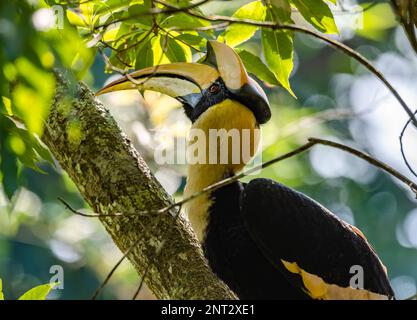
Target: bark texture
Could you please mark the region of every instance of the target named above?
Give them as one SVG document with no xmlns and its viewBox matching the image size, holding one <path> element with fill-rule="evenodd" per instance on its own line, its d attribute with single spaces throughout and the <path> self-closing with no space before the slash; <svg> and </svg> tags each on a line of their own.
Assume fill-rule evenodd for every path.
<svg viewBox="0 0 417 320">
<path fill-rule="evenodd" d="M 42 138 L 62 167 L 76 184 L 81 194 L 96 213 L 105 214 L 120 212 L 125 213 L 133 213 L 151 209 L 160 209 L 170 204 L 172 200 L 153 176 L 146 164 L 127 138 L 122 132 L 110 114 L 95 97 L 85 84 L 68 81 L 66 77 L 58 72 L 56 95 L 45 128 L 45 132 Z M 147 285 L 159 299 L 233 299 L 235 294 L 210 271 L 200 247 L 188 223 L 181 217 L 174 219 L 175 210 L 160 214 L 143 214 L 133 217 L 106 217 L 100 218 L 105 228 L 122 252 L 127 252 L 133 243 L 139 241 L 129 253 L 128 258 L 139 274 L 143 275 L 147 265 L 151 263 L 146 280 Z M 163 240 L 165 243 L 159 255 L 155 253 Z"/>
</svg>

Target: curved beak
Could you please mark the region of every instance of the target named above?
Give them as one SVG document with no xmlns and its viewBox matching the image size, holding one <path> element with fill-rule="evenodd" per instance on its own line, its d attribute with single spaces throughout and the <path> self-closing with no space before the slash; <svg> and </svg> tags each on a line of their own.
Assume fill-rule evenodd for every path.
<svg viewBox="0 0 417 320">
<path fill-rule="evenodd" d="M 133 72 L 110 83 L 97 92 L 95 96 L 111 92 L 123 90 L 150 90 L 160 92 L 168 95 L 180 101 L 193 107 L 201 99 L 203 90 L 207 89 L 220 75 L 216 69 L 206 64 L 194 63 L 185 63 L 181 62 L 161 65 L 147 68 Z"/>
<path fill-rule="evenodd" d="M 247 73 L 242 61 L 237 53 L 231 48 L 225 44 L 213 40 L 208 42 L 207 47 L 207 56 L 203 63 L 183 63 L 185 62 L 166 64 L 147 68 L 133 72 L 114 81 L 104 87 L 95 94 L 98 95 L 116 91 L 133 89 L 142 90 L 149 90 L 161 92 L 175 98 L 187 106 L 195 108 L 201 100 L 209 87 L 219 79 L 222 79 L 228 91 L 229 96 L 247 106 L 254 114 L 258 122 L 262 124 L 268 121 L 271 117 L 271 113 L 268 100 L 263 90 Z"/>
</svg>

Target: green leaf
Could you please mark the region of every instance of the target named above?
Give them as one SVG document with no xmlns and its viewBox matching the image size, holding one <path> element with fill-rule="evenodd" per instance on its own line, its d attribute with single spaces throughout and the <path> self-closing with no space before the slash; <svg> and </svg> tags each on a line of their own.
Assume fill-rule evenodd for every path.
<svg viewBox="0 0 417 320">
<path fill-rule="evenodd" d="M 162 48 L 165 48 L 165 54 L 170 61 L 171 62 L 185 62 L 187 61 L 185 53 L 182 47 L 176 41 L 169 37 L 161 37 L 160 40 L 160 44 Z M 165 41 L 167 41 L 166 45 Z"/>
<path fill-rule="evenodd" d="M 7 114 L 7 115 L 12 116 L 13 114 L 12 108 L 11 105 L 11 100 L 9 98 L 2 96 L 4 97 L 1 97 L 3 104 L 4 107 Z"/>
<path fill-rule="evenodd" d="M 49 112 L 49 107 L 54 93 L 55 85 L 55 80 L 53 74 L 46 70 L 39 68 L 27 58 L 23 57 L 19 57 L 15 63 L 17 70 L 22 77 L 22 81 L 16 84 L 13 90 L 11 99 L 13 102 L 13 109 L 18 116 L 23 120 L 28 130 L 41 135 L 43 131 L 43 124 Z"/>
<path fill-rule="evenodd" d="M 380 3 L 373 6 L 366 10 L 362 14 L 362 25 L 356 28 L 356 33 L 362 37 L 376 41 L 383 41 L 386 37 L 390 29 L 398 25 L 397 19 L 389 3 Z M 369 6 L 369 3 L 361 4 L 362 8 Z"/>
<path fill-rule="evenodd" d="M 248 72 L 253 74 L 257 76 L 261 80 L 269 84 L 274 85 L 280 85 L 275 76 L 259 57 L 246 50 L 242 50 L 236 49 L 244 64 Z"/>
<path fill-rule="evenodd" d="M 176 6 L 181 7 L 189 6 L 191 1 L 189 0 L 165 0 L 165 2 L 172 4 Z"/>
<path fill-rule="evenodd" d="M 95 3 L 91 1 L 84 1 L 86 2 L 82 2 L 79 6 L 79 8 L 82 14 L 84 19 L 88 25 L 91 25 L 94 21 L 94 11 Z"/>
<path fill-rule="evenodd" d="M 132 25 L 141 25 L 145 26 L 150 27 L 152 26 L 153 22 L 152 18 L 148 13 L 150 9 L 150 4 L 146 2 L 147 3 L 141 4 L 143 5 L 138 4 L 134 4 L 129 6 L 128 11 L 130 17 L 132 17 L 132 18 L 125 21 L 125 23 Z"/>
<path fill-rule="evenodd" d="M 338 30 L 334 20 L 333 14 L 328 6 L 324 1 L 320 0 L 290 0 L 293 4 L 299 11 L 304 18 L 306 20 L 318 30 L 325 33 L 330 34 L 338 34 Z"/>
<path fill-rule="evenodd" d="M 70 10 L 67 10 L 66 12 L 67 18 L 71 25 L 77 26 L 80 27 L 87 27 L 87 23 L 86 22 L 81 15 L 78 14 Z"/>
<path fill-rule="evenodd" d="M 2 179 L 2 183 L 4 191 L 9 200 L 13 195 L 18 188 L 18 165 L 17 160 L 15 156 L 8 147 L 5 142 L 9 135 L 4 130 L 0 130 L 0 133 L 2 137 L 2 141 L 0 143 L 0 171 L 3 175 Z"/>
<path fill-rule="evenodd" d="M 2 280 L 0 277 L 0 300 L 4 300 L 4 297 L 2 284 Z"/>
<path fill-rule="evenodd" d="M 188 45 L 193 46 L 202 47 L 206 47 L 207 40 L 199 35 L 190 34 L 186 33 L 184 33 L 175 37 L 176 40 L 181 41 L 188 44 Z"/>
<path fill-rule="evenodd" d="M 21 128 L 15 127 L 11 132 L 17 135 L 24 143 L 27 149 L 36 151 L 37 154 L 43 159 L 47 161 L 52 164 L 54 164 L 53 158 L 48 148 L 43 144 L 38 137 L 32 134 L 26 130 Z M 40 160 L 37 155 L 32 152 L 28 152 L 26 151 L 24 155 L 30 159 L 29 161 L 23 161 L 19 156 L 19 159 L 26 165 L 27 165 L 33 169 L 39 171 L 39 168 L 34 163 Z"/>
<path fill-rule="evenodd" d="M 192 29 L 209 26 L 211 24 L 207 21 L 188 15 L 184 13 L 178 13 L 176 14 L 171 16 L 165 19 L 161 24 L 161 26 L 165 29 L 175 28 L 186 29 Z"/>
<path fill-rule="evenodd" d="M 29 290 L 21 296 L 18 300 L 45 300 L 50 291 L 59 283 L 52 283 L 54 284 L 47 283 L 49 284 L 45 284 L 37 286 Z"/>
<path fill-rule="evenodd" d="M 225 34 L 225 38 L 226 42 L 229 46 L 234 47 L 248 40 L 255 34 L 259 27 L 240 24 L 232 24 L 226 29 Z M 265 17 L 265 7 L 261 1 L 255 1 L 247 4 L 238 9 L 233 15 L 234 18 L 255 20 L 256 21 L 263 21 Z"/>
<path fill-rule="evenodd" d="M 271 14 L 270 17 L 276 22 L 285 24 L 286 23 L 293 23 L 292 19 L 291 18 L 291 6 L 289 2 L 289 0 L 270 0 L 271 7 L 270 5 L 269 9 Z"/>
<path fill-rule="evenodd" d="M 9 144 L 6 145 L 23 164 L 39 172 L 43 172 L 36 164 L 40 159 L 40 157 L 54 165 L 53 158 L 49 150 L 40 140 L 36 135 L 23 128 L 18 127 L 15 122 L 8 117 L 0 115 L 0 124 L 7 134 L 8 138 L 3 140 Z"/>
<path fill-rule="evenodd" d="M 279 30 L 275 31 L 267 29 L 262 29 L 262 39 L 263 51 L 267 64 L 278 80 L 289 93 L 295 97 L 295 95 L 290 87 L 289 78 L 293 68 L 293 32 L 286 30 Z M 270 10 L 267 10 L 267 19 L 272 19 L 272 14 Z"/>
<path fill-rule="evenodd" d="M 136 54 L 135 69 L 144 69 L 142 68 L 153 66 L 154 56 L 153 51 L 151 45 L 151 40 L 149 39 L 150 40 L 145 40 L 137 49 Z"/>
</svg>

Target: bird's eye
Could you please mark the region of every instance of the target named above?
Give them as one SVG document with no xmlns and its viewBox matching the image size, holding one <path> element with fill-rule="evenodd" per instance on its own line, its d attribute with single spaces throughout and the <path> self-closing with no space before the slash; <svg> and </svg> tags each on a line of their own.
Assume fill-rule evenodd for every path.
<svg viewBox="0 0 417 320">
<path fill-rule="evenodd" d="M 212 84 L 209 88 L 209 92 L 213 94 L 218 93 L 220 90 L 220 86 L 217 84 Z"/>
</svg>

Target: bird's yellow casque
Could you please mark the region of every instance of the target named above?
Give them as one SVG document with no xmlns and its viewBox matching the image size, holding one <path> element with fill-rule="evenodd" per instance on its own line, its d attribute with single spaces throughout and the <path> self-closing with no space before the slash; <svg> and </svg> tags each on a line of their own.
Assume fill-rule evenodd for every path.
<svg viewBox="0 0 417 320">
<path fill-rule="evenodd" d="M 289 299 L 392 299 L 393 295 L 384 267 L 364 236 L 354 227 L 339 219 L 328 210 L 308 197 L 269 179 L 255 179 L 247 184 L 236 182 L 188 202 L 185 209 L 212 269 L 240 298 Z M 258 142 L 258 137 L 255 133 L 259 126 L 269 120 L 271 115 L 268 99 L 262 88 L 248 74 L 238 54 L 224 43 L 208 41 L 206 59 L 201 63 L 172 63 L 136 71 L 109 84 L 100 90 L 97 95 L 115 91 L 132 89 L 153 90 L 172 96 L 182 102 L 186 114 L 193 124 L 191 128 L 202 130 L 209 138 L 209 130 L 237 130 L 241 133 L 245 130 L 251 133 L 250 156 L 254 155 Z M 189 165 L 184 196 L 189 196 L 209 185 L 236 174 L 247 164 L 248 159 L 239 156 L 239 161 L 231 161 L 230 156 L 225 163 L 205 161 Z M 363 287 L 353 287 L 351 281 L 354 275 L 350 273 L 351 266 L 359 266 L 363 272 Z"/>
</svg>

